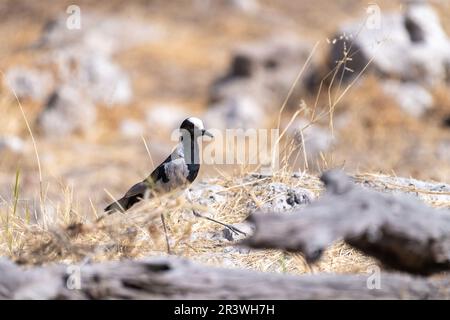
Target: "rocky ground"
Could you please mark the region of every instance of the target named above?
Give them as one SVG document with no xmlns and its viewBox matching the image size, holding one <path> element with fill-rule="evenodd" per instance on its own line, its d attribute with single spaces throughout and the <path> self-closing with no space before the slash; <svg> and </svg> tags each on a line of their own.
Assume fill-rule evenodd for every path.
<svg viewBox="0 0 450 320">
<path fill-rule="evenodd" d="M 167 214 L 171 245 L 175 254 L 192 258 L 206 263 L 271 271 L 300 273 L 321 271 L 362 272 L 376 262 L 342 243 L 334 245 L 317 265 L 310 266 L 300 255 L 273 251 L 256 251 L 230 246 L 236 239 L 220 227 L 191 215 L 190 206 L 181 198 L 168 197 L 150 202 L 126 216 L 109 217 L 98 223 L 94 222 L 106 203 L 147 174 L 167 155 L 174 143 L 169 138 L 182 119 L 190 115 L 201 117 L 211 128 L 275 128 L 280 114 L 281 130 L 287 129 L 281 145 L 294 145 L 294 152 L 288 155 L 282 147 L 283 170 L 269 177 L 253 175 L 254 168 L 203 166 L 200 177 L 192 187 L 198 205 L 209 215 L 245 229 L 241 222 L 256 209 L 272 210 L 283 214 L 294 208 L 305 206 L 320 196 L 322 189 L 316 173 L 329 168 L 342 167 L 364 185 L 380 190 L 413 193 L 430 205 L 449 209 L 450 175 L 450 30 L 449 3 L 442 1 L 407 6 L 405 1 L 378 1 L 382 22 L 379 28 L 372 28 L 374 7 L 368 8 L 366 1 L 280 1 L 258 0 L 168 1 L 99 2 L 78 1 L 82 19 L 80 31 L 66 28 L 68 1 L 3 1 L 0 7 L 0 43 L 2 81 L 0 101 L 4 116 L 0 117 L 0 224 L 4 231 L 0 238 L 0 252 L 28 265 L 57 261 L 103 260 L 166 254 L 166 245 L 159 221 L 159 213 Z"/>
</svg>

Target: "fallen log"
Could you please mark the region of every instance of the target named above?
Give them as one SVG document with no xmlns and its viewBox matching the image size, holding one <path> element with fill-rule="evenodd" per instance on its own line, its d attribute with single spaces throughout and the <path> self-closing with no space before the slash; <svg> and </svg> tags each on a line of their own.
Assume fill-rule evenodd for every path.
<svg viewBox="0 0 450 320">
<path fill-rule="evenodd" d="M 392 195 L 371 190 L 355 185 L 349 178 L 339 171 L 329 171 L 321 177 L 327 188 L 326 194 L 307 207 L 289 214 L 257 213 L 250 216 L 248 221 L 255 225 L 255 233 L 241 244 L 255 248 L 276 248 L 303 253 L 309 262 L 317 260 L 325 249 L 338 239 L 343 239 L 349 244 L 369 255 L 376 257 L 387 266 L 395 269 L 423 275 L 450 269 L 450 215 L 448 210 L 438 210 L 427 206 L 413 197 L 405 195 Z"/>
<path fill-rule="evenodd" d="M 322 274 L 300 276 L 207 267 L 182 259 L 170 257 L 161 257 L 138 261 L 121 261 L 100 263 L 78 266 L 57 265 L 27 269 L 19 266 L 6 259 L 0 260 L 0 299 L 7 299 L 446 299 L 450 298 L 450 277 L 429 279 L 400 274 L 391 273 L 348 275 Z"/>
</svg>

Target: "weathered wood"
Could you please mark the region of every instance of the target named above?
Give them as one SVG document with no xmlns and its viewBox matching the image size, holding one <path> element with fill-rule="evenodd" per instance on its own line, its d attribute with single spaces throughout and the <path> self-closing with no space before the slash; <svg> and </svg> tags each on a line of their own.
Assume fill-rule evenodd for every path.
<svg viewBox="0 0 450 320">
<path fill-rule="evenodd" d="M 255 248 L 275 248 L 303 252 L 307 260 L 311 262 L 319 258 L 324 250 L 337 239 L 343 239 L 348 243 L 364 252 L 377 258 L 386 265 L 396 269 L 419 274 L 428 274 L 450 268 L 450 215 L 448 210 L 438 210 L 427 206 L 411 196 L 386 194 L 360 187 L 351 182 L 342 172 L 331 171 L 324 174 L 321 179 L 326 184 L 327 192 L 321 198 L 307 207 L 296 211 L 291 214 L 253 214 L 248 220 L 255 224 L 255 233 L 242 243 Z"/>
<path fill-rule="evenodd" d="M 446 299 L 450 298 L 450 277 L 428 279 L 390 273 L 380 273 L 379 289 L 371 287 L 378 283 L 370 278 L 375 276 L 369 274 L 349 275 L 322 274 L 298 276 L 206 267 L 188 261 L 170 257 L 162 257 L 139 261 L 109 262 L 80 266 L 81 284 L 79 289 L 68 290 L 67 282 L 70 277 L 76 276 L 76 272 L 68 275 L 75 270 L 63 265 L 48 266 L 26 270 L 6 260 L 0 260 L 0 298 L 5 299 L 180 299 Z"/>
</svg>

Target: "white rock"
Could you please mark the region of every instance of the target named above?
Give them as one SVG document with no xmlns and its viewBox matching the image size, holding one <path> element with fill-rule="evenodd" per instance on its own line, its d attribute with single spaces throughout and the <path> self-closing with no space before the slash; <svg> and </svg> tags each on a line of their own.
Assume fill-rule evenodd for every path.
<svg viewBox="0 0 450 320">
<path fill-rule="evenodd" d="M 337 41 L 332 46 L 329 64 L 334 67 L 337 61 L 342 60 L 344 50 L 348 50 L 352 56 L 352 60 L 346 62 L 346 66 L 355 72 L 346 72 L 346 76 L 355 77 L 370 62 L 370 67 L 375 69 L 380 74 L 398 79 L 421 82 L 431 85 L 444 81 L 447 75 L 447 71 L 450 61 L 450 41 L 441 25 L 438 16 L 431 6 L 425 3 L 410 3 L 404 14 L 394 13 L 382 13 L 380 17 L 380 26 L 368 25 L 366 17 L 362 20 L 348 24 L 342 27 L 337 36 Z"/>
<path fill-rule="evenodd" d="M 260 8 L 260 6 L 257 0 L 227 0 L 232 7 L 247 13 L 256 13 Z"/>
<path fill-rule="evenodd" d="M 257 13 L 259 11 L 260 7 L 258 0 L 193 0 L 193 7 L 198 10 L 199 10 L 203 13 L 211 13 L 211 10 L 221 10 L 230 8 L 244 12 L 244 13 L 253 14 Z"/>
<path fill-rule="evenodd" d="M 421 200 L 429 203 L 432 202 L 450 202 L 450 185 L 442 182 L 433 182 L 423 181 L 411 178 L 387 176 L 380 176 L 373 180 L 368 180 L 363 182 L 362 186 L 374 188 L 381 191 L 390 192 L 397 194 L 406 194 L 418 197 Z M 395 189 L 387 188 L 389 185 L 398 187 Z M 382 182 L 380 184 L 376 182 Z"/>
<path fill-rule="evenodd" d="M 237 229 L 246 234 L 238 233 L 232 231 L 228 228 L 225 227 L 222 231 L 222 235 L 226 240 L 231 241 L 238 241 L 250 236 L 254 233 L 255 227 L 254 225 L 246 222 L 241 222 L 243 223 L 236 223 L 231 225 L 232 227 L 237 228 Z M 242 248 L 236 247 L 235 250 L 227 250 L 230 252 L 244 253 L 248 253 L 249 252 L 248 248 Z"/>
<path fill-rule="evenodd" d="M 25 145 L 24 141 L 20 138 L 16 136 L 11 135 L 8 135 L 4 136 L 0 136 L 0 152 L 7 150 L 16 153 L 22 153 L 24 150 Z"/>
<path fill-rule="evenodd" d="M 250 248 L 246 247 L 234 246 L 228 246 L 223 248 L 223 253 L 228 254 L 248 254 L 251 252 Z M 234 238 L 236 235 L 234 232 L 233 235 L 231 237 L 227 235 L 226 237 L 229 238 L 229 241 L 236 241 L 234 242 L 241 240 L 245 238 L 245 236 Z M 224 228 L 224 233 L 227 232 L 229 232 L 229 229 L 225 229 L 227 230 L 226 232 Z"/>
<path fill-rule="evenodd" d="M 436 148 L 436 155 L 438 159 L 450 162 L 450 140 L 446 139 L 438 143 L 437 147 Z"/>
<path fill-rule="evenodd" d="M 233 52 L 228 72 L 214 81 L 210 88 L 209 98 L 211 103 L 215 103 L 230 99 L 239 99 L 243 97 L 250 97 L 263 109 L 270 112 L 278 109 L 297 76 L 300 69 L 306 62 L 311 52 L 311 45 L 303 41 L 293 34 L 287 33 L 269 37 L 258 41 L 254 41 L 237 45 Z M 301 81 L 297 84 L 290 101 L 295 101 L 298 96 L 307 86 L 306 82 Z M 302 79 L 309 79 L 309 74 L 315 67 L 314 61 L 310 61 Z"/>
<path fill-rule="evenodd" d="M 414 117 L 419 117 L 423 115 L 432 108 L 433 104 L 433 98 L 431 94 L 422 86 L 416 83 L 412 82 L 401 82 L 394 80 L 387 80 L 382 83 L 382 85 L 384 92 L 397 101 L 399 105 L 405 112 Z"/>
<path fill-rule="evenodd" d="M 266 210 L 272 212 L 285 212 L 301 206 L 309 204 L 313 199 L 314 201 L 315 196 L 312 192 L 306 189 L 302 188 L 292 188 L 292 187 L 282 183 L 277 183 L 273 182 L 273 183 L 259 185 L 255 187 L 257 191 L 259 189 L 264 189 L 264 199 L 259 199 L 265 202 L 261 207 L 262 210 Z M 271 201 L 267 201 L 268 198 Z"/>
<path fill-rule="evenodd" d="M 144 131 L 144 126 L 139 122 L 134 120 L 126 119 L 120 123 L 120 127 L 119 129 L 122 135 L 128 137 L 139 137 L 143 135 Z"/>
<path fill-rule="evenodd" d="M 76 74 L 77 82 L 92 99 L 96 103 L 101 103 L 110 106 L 120 104 L 127 104 L 131 102 L 133 95 L 130 81 L 126 72 L 120 68 L 117 64 L 113 63 L 108 57 L 100 55 L 81 55 L 81 56 L 78 62 L 78 69 Z"/>
<path fill-rule="evenodd" d="M 328 127 L 322 127 L 315 124 L 310 124 L 307 120 L 303 119 L 299 119 L 294 122 L 288 130 L 289 135 L 294 138 L 297 145 L 301 147 L 305 146 L 306 154 L 310 159 L 317 157 L 321 152 L 324 153 L 331 149 L 336 141 L 336 136 L 337 132 L 335 130 L 334 137 Z"/>
<path fill-rule="evenodd" d="M 232 97 L 214 105 L 209 108 L 204 115 L 205 123 L 208 123 L 209 128 L 220 129 L 255 129 L 262 128 L 266 119 L 263 109 L 253 98 L 244 96 Z"/>
<path fill-rule="evenodd" d="M 220 205 L 227 201 L 227 194 L 224 187 L 215 184 L 211 184 L 207 182 L 200 182 L 194 184 L 190 189 L 191 196 L 193 201 L 200 204 L 204 206 L 210 207 Z"/>
<path fill-rule="evenodd" d="M 161 129 L 173 131 L 173 130 L 178 129 L 182 121 L 190 116 L 192 116 L 182 106 L 166 104 L 156 104 L 151 106 L 146 113 L 146 119 L 148 127 L 151 128 Z"/>
<path fill-rule="evenodd" d="M 73 50 L 57 50 L 50 53 L 47 62 L 54 63 L 57 67 L 60 83 L 76 88 L 83 92 L 94 103 L 102 104 L 106 106 L 125 105 L 130 103 L 133 98 L 133 92 L 130 79 L 127 73 L 107 55 L 94 52 L 87 51 L 78 48 Z"/>
<path fill-rule="evenodd" d="M 35 47 L 45 48 L 55 50 L 77 50 L 81 48 L 85 50 L 99 54 L 104 54 L 111 55 L 120 51 L 145 42 L 153 42 L 161 38 L 163 33 L 161 28 L 156 25 L 134 19 L 126 19 L 112 15 L 105 16 L 84 12 L 82 12 L 81 29 L 68 29 L 66 25 L 67 19 L 67 15 L 63 15 L 47 23 L 40 38 L 35 45 Z"/>
<path fill-rule="evenodd" d="M 132 85 L 128 75 L 112 58 L 114 54 L 145 42 L 152 42 L 161 37 L 162 33 L 161 29 L 152 24 L 134 19 L 126 19 L 116 16 L 103 16 L 86 12 L 82 12 L 81 29 L 68 29 L 66 25 L 67 19 L 66 15 L 61 16 L 47 24 L 40 39 L 35 43 L 34 47 L 49 50 L 41 62 L 45 64 L 56 65 L 61 85 L 66 85 L 80 89 L 96 104 L 102 104 L 107 106 L 126 105 L 132 101 L 133 95 Z"/>
</svg>

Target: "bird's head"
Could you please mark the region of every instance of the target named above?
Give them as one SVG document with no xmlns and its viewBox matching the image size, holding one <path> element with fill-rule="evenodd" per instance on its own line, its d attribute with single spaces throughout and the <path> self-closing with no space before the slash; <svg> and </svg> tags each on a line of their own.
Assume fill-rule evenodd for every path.
<svg viewBox="0 0 450 320">
<path fill-rule="evenodd" d="M 183 134 L 183 132 L 187 132 L 193 137 L 207 136 L 212 138 L 214 137 L 210 132 L 206 130 L 203 123 L 201 119 L 194 117 L 189 117 L 183 121 L 180 127 L 180 130 Z"/>
</svg>

